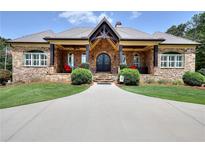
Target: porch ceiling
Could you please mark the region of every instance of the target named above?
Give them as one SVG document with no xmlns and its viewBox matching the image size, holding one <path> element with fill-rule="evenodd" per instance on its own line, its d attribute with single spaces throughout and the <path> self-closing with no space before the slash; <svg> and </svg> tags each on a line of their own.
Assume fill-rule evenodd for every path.
<svg viewBox="0 0 205 154">
<path fill-rule="evenodd" d="M 63 45 L 57 44 L 59 45 L 56 45 L 59 49 L 64 50 L 81 50 L 85 51 L 86 50 L 86 46 L 84 45 Z"/>
<path fill-rule="evenodd" d="M 153 48 L 153 45 L 150 45 L 146 46 L 123 46 L 123 51 L 146 51 Z"/>
</svg>

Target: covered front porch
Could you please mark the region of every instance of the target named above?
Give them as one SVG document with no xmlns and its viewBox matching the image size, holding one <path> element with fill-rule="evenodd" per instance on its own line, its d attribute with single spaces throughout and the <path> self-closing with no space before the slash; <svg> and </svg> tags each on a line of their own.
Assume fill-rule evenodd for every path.
<svg viewBox="0 0 205 154">
<path fill-rule="evenodd" d="M 109 72 L 113 74 L 117 74 L 121 65 L 126 65 L 130 68 L 134 66 L 139 70 L 141 74 L 153 74 L 154 67 L 158 67 L 158 45 L 152 43 L 146 42 L 142 42 L 136 45 L 136 42 L 132 43 L 128 42 L 120 42 L 114 44 L 111 40 L 107 39 L 98 39 L 97 43 L 91 44 L 93 43 L 85 44 L 78 44 L 74 45 L 63 43 L 65 44 L 50 44 L 50 64 L 54 69 L 53 73 L 66 73 L 64 66 L 68 65 L 74 69 L 78 67 L 83 63 L 88 63 L 92 72 L 94 73 L 99 72 Z"/>
</svg>

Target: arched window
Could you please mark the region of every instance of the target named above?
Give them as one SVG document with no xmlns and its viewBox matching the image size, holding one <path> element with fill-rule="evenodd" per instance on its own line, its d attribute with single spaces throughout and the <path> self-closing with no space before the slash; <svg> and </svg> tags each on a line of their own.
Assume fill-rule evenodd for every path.
<svg viewBox="0 0 205 154">
<path fill-rule="evenodd" d="M 160 57 L 161 63 L 160 61 L 161 67 L 162 68 L 183 68 L 184 66 L 184 54 L 183 54 L 176 52 L 167 52 L 162 54 L 161 55 L 161 59 Z"/>
<path fill-rule="evenodd" d="M 34 50 L 26 52 L 24 54 L 24 66 L 40 67 L 48 66 L 47 65 L 47 54 L 42 51 L 37 50 Z"/>
<path fill-rule="evenodd" d="M 135 66 L 139 68 L 140 66 L 140 56 L 137 54 L 134 55 L 133 63 Z"/>
</svg>

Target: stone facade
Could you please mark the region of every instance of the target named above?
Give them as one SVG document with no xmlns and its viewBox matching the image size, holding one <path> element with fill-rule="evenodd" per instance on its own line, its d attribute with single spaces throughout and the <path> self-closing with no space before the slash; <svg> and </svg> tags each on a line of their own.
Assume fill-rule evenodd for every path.
<svg viewBox="0 0 205 154">
<path fill-rule="evenodd" d="M 73 50 L 63 50 L 59 48 L 56 48 L 55 53 L 54 62 L 54 66 L 50 66 L 50 52 L 49 45 L 45 46 L 46 45 L 34 45 L 30 46 L 14 46 L 12 53 L 13 59 L 13 81 L 16 82 L 21 81 L 25 82 L 36 81 L 40 81 L 65 82 L 70 82 L 70 74 L 64 72 L 64 67 L 63 69 L 64 64 L 67 64 L 67 57 L 68 53 L 74 53 L 74 64 L 77 68 L 81 63 L 81 57 L 85 50 L 81 50 L 77 48 Z M 175 48 L 171 47 L 167 48 L 163 47 L 163 48 L 159 47 L 158 63 L 158 67 L 153 67 L 153 49 L 148 49 L 145 51 L 123 51 L 126 56 L 126 60 L 128 65 L 132 65 L 133 63 L 134 55 L 137 54 L 140 56 L 140 60 L 141 66 L 147 66 L 149 75 L 142 75 L 142 80 L 153 79 L 168 79 L 170 80 L 181 79 L 182 75 L 187 71 L 195 71 L 195 48 Z M 97 72 L 96 71 L 96 62 L 97 58 L 100 54 L 105 53 L 109 55 L 111 60 L 111 71 L 114 75 L 118 72 L 118 68 L 120 63 L 118 47 L 113 46 L 112 42 L 110 42 L 106 39 L 102 39 L 97 43 L 95 47 L 91 48 L 89 58 L 90 67 L 93 73 Z M 185 59 L 184 68 L 160 68 L 160 54 L 172 51 L 184 54 Z M 24 53 L 32 50 L 39 50 L 45 52 L 47 55 L 47 59 L 48 67 L 30 67 L 24 66 L 23 61 L 23 57 Z"/>
<path fill-rule="evenodd" d="M 129 66 L 133 65 L 134 61 L 134 56 L 137 55 L 140 57 L 140 67 L 147 67 L 148 69 L 148 73 L 153 73 L 153 55 L 152 57 L 153 53 L 152 50 L 148 50 L 144 51 L 123 51 L 124 55 L 125 53 L 126 58 L 126 62 L 128 66 Z"/>
<path fill-rule="evenodd" d="M 153 75 L 160 79 L 160 78 L 165 79 L 173 80 L 177 79 L 181 79 L 183 75 L 186 71 L 195 71 L 195 48 L 161 48 L 159 49 L 158 62 L 158 67 L 154 67 Z M 178 52 L 179 53 L 184 54 L 184 67 L 182 68 L 160 68 L 160 54 L 167 52 L 171 52 L 170 51 Z"/>
<path fill-rule="evenodd" d="M 111 72 L 113 73 L 117 73 L 119 64 L 119 53 L 116 47 L 115 49 L 108 40 L 104 39 L 103 40 L 99 40 L 101 41 L 92 49 L 91 49 L 89 57 L 89 61 L 92 72 L 96 72 L 96 62 L 97 58 L 100 54 L 104 53 L 108 54 L 111 60 Z"/>
<path fill-rule="evenodd" d="M 45 81 L 52 82 L 65 82 L 66 83 L 71 82 L 71 74 L 69 73 L 55 73 L 53 74 L 49 74 L 45 75 L 43 80 Z"/>
<path fill-rule="evenodd" d="M 52 67 L 30 67 L 24 66 L 24 62 L 23 57 L 25 52 L 31 51 L 34 50 L 38 50 L 42 51 L 46 53 L 48 58 L 48 66 L 50 65 L 49 62 L 50 55 L 49 48 L 50 47 L 41 47 L 33 45 L 34 46 L 15 46 L 12 51 L 12 55 L 13 59 L 12 60 L 13 70 L 13 74 L 12 79 L 13 77 L 13 82 L 17 82 L 20 81 L 25 82 L 29 82 L 35 80 L 42 80 L 47 73 L 52 73 L 53 69 Z"/>
</svg>

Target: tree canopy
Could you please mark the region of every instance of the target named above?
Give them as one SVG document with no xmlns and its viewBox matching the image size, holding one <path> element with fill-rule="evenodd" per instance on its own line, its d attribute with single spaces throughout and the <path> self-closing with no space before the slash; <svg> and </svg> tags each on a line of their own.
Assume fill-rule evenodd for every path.
<svg viewBox="0 0 205 154">
<path fill-rule="evenodd" d="M 205 68 L 205 12 L 202 13 L 196 14 L 190 19 L 190 20 L 185 23 L 182 23 L 178 25 L 174 25 L 169 28 L 166 32 L 167 33 L 177 36 L 187 38 L 197 42 L 201 43 L 196 49 L 196 70 L 198 70 L 201 68 Z"/>
<path fill-rule="evenodd" d="M 9 40 L 1 37 L 0 38 L 0 69 L 4 69 L 5 67 L 5 63 L 6 49 L 6 44 L 7 46 L 6 41 L 7 41 Z M 10 51 L 9 53 L 8 51 L 7 56 L 6 68 L 11 71 L 12 69 L 12 57 Z"/>
</svg>

